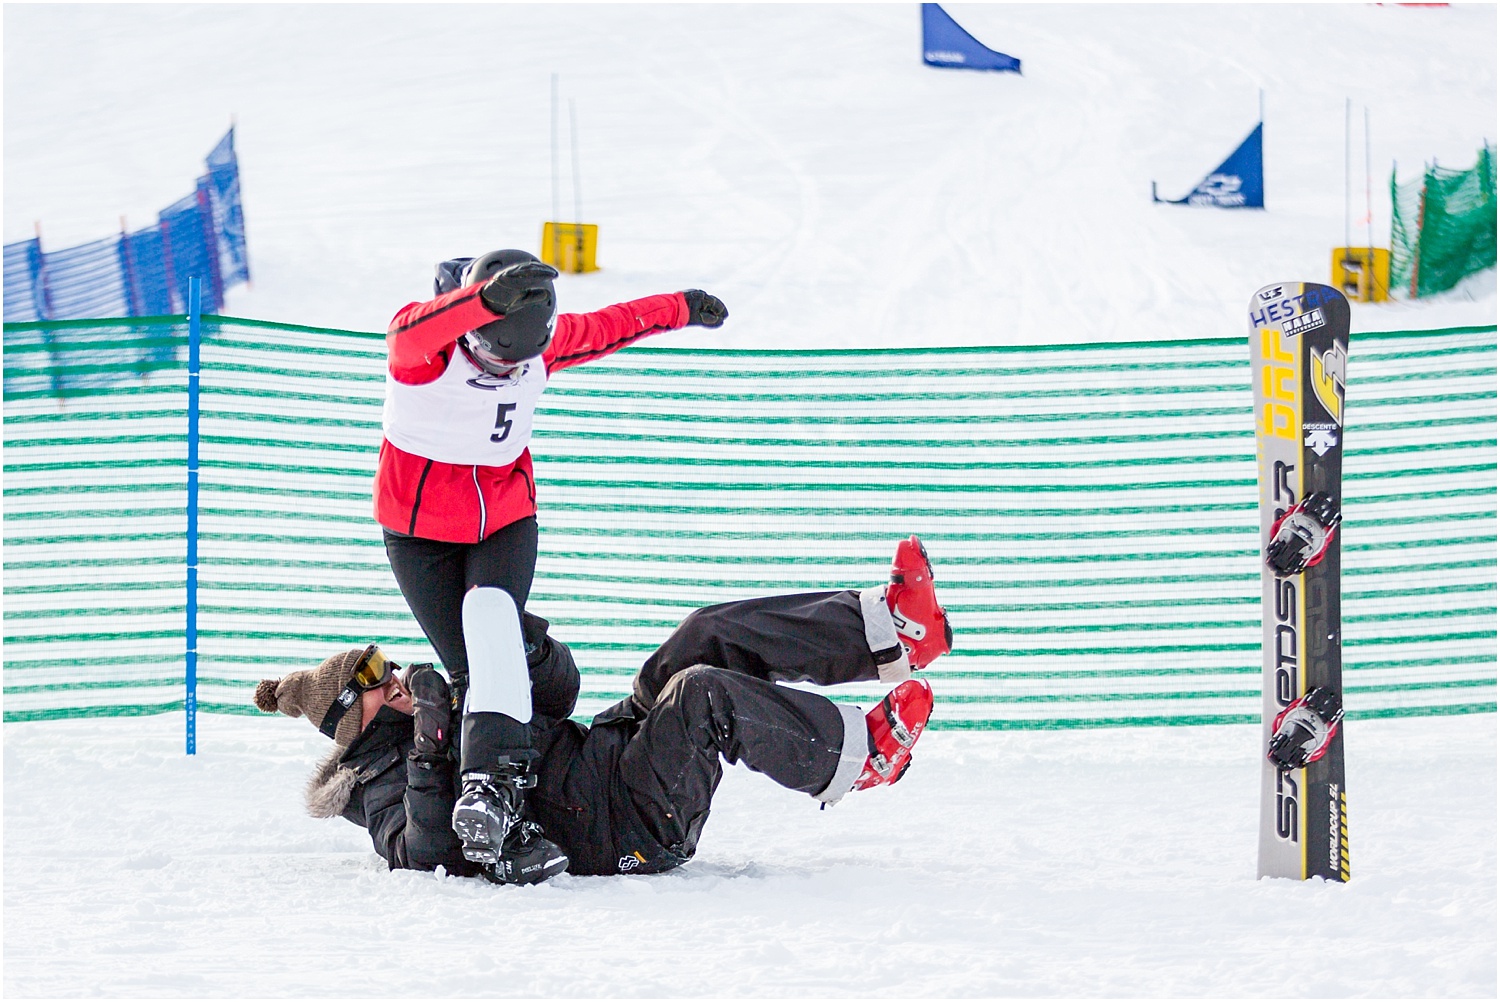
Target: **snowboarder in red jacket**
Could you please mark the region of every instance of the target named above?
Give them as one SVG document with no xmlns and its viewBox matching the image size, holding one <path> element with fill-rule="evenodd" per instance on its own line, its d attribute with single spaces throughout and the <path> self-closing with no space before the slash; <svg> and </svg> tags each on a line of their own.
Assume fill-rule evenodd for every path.
<svg viewBox="0 0 1500 1002">
<path fill-rule="evenodd" d="M 728 316 L 722 301 L 699 290 L 651 296 L 584 314 L 558 314 L 553 280 L 559 272 L 522 250 L 499 250 L 474 258 L 453 259 L 437 265 L 434 300 L 408 305 L 397 313 L 387 331 L 388 365 L 382 441 L 374 488 L 374 514 L 383 529 L 388 560 L 408 605 L 448 671 L 465 716 L 463 730 L 464 817 L 516 811 L 535 756 L 528 729 L 529 697 L 486 687 L 470 692 L 463 597 L 473 587 L 497 589 L 484 614 L 497 622 L 485 622 L 486 657 L 527 664 L 522 618 L 534 574 L 538 542 L 535 483 L 529 443 L 536 404 L 553 372 L 610 354 L 650 334 L 695 325 L 718 328 Z"/>
</svg>

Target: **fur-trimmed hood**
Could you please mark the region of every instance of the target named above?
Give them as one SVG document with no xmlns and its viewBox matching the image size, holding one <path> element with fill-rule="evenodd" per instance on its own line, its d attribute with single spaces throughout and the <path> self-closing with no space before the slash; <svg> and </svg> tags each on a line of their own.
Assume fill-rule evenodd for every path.
<svg viewBox="0 0 1500 1002">
<path fill-rule="evenodd" d="M 318 764 L 306 783 L 304 798 L 309 815 L 324 818 L 345 815 L 358 784 L 372 782 L 399 763 L 412 746 L 413 725 L 411 717 L 384 705 L 346 748 L 336 744 Z"/>
<path fill-rule="evenodd" d="M 358 779 L 356 771 L 339 763 L 345 749 L 335 746 L 317 766 L 307 782 L 303 793 L 308 814 L 316 819 L 341 816 L 347 806 Z"/>
</svg>

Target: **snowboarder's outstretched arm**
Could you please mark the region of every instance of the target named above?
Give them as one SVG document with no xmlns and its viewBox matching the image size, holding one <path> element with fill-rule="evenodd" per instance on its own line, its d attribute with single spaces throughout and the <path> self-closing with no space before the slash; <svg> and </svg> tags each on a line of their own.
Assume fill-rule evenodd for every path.
<svg viewBox="0 0 1500 1002">
<path fill-rule="evenodd" d="M 692 319 L 683 292 L 646 297 L 583 314 L 563 314 L 558 317 L 553 340 L 543 356 L 549 374 L 608 355 L 652 334 L 685 327 Z"/>
<path fill-rule="evenodd" d="M 553 339 L 543 357 L 549 373 L 605 356 L 651 334 L 692 325 L 718 327 L 728 315 L 722 301 L 697 289 L 683 292 L 651 296 L 603 308 L 592 313 L 559 315 Z M 455 351 L 454 343 L 466 333 L 495 320 L 496 316 L 481 297 L 482 282 L 441 295 L 426 302 L 409 304 L 396 314 L 387 330 L 388 367 L 398 381 L 411 384 L 427 383 L 441 374 Z"/>
</svg>

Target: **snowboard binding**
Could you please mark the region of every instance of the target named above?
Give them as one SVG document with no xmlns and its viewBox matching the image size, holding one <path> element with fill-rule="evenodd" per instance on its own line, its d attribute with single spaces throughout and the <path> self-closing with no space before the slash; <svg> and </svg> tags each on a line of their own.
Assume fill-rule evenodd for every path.
<svg viewBox="0 0 1500 1002">
<path fill-rule="evenodd" d="M 1271 542 L 1266 548 L 1266 562 L 1277 575 L 1283 577 L 1301 573 L 1321 562 L 1333 540 L 1343 517 L 1337 505 L 1326 492 L 1318 491 L 1308 495 L 1274 522 L 1271 529 Z"/>
<path fill-rule="evenodd" d="M 1315 687 L 1293 702 L 1274 718 L 1267 757 L 1282 772 L 1303 768 L 1324 756 L 1337 733 L 1344 711 L 1337 693 L 1323 687 Z"/>
</svg>

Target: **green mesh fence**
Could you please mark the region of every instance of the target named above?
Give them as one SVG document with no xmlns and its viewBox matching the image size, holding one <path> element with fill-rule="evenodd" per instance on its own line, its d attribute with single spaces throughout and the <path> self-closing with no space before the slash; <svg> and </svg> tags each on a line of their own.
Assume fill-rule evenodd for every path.
<svg viewBox="0 0 1500 1002">
<path fill-rule="evenodd" d="M 1242 337 L 1166 344 L 1025 348 L 775 352 L 635 348 L 557 376 L 542 401 L 535 441 L 543 537 L 532 605 L 573 648 L 585 673 L 581 717 L 622 696 L 638 663 L 696 605 L 774 592 L 863 586 L 883 581 L 896 538 L 919 532 L 933 556 L 958 648 L 928 671 L 938 695 L 935 727 L 1061 727 L 1255 721 L 1259 711 L 1259 561 L 1248 352 Z M 139 349 L 181 346 L 187 324 L 175 320 L 5 326 L 5 719 L 156 713 L 184 705 L 185 377 L 181 363 L 139 371 Z M 200 710 L 248 713 L 254 681 L 312 664 L 338 649 L 377 640 L 399 661 L 433 658 L 393 582 L 369 508 L 383 397 L 384 349 L 380 336 L 205 317 L 202 377 L 199 634 Z M 1344 544 L 1346 702 L 1354 716 L 1487 712 L 1496 709 L 1496 334 L 1492 327 L 1356 336 L 1349 371 Z M 851 687 L 836 698 L 866 700 L 880 690 Z M 127 355 L 99 362 L 99 345 Z"/>
<path fill-rule="evenodd" d="M 1398 186 L 1394 168 L 1390 179 L 1393 210 L 1390 287 L 1414 299 L 1451 289 L 1468 275 L 1495 266 L 1497 253 L 1496 218 L 1496 172 L 1493 147 L 1486 143 L 1472 169 L 1461 171 L 1432 166 L 1425 169 L 1422 177 Z"/>
</svg>

